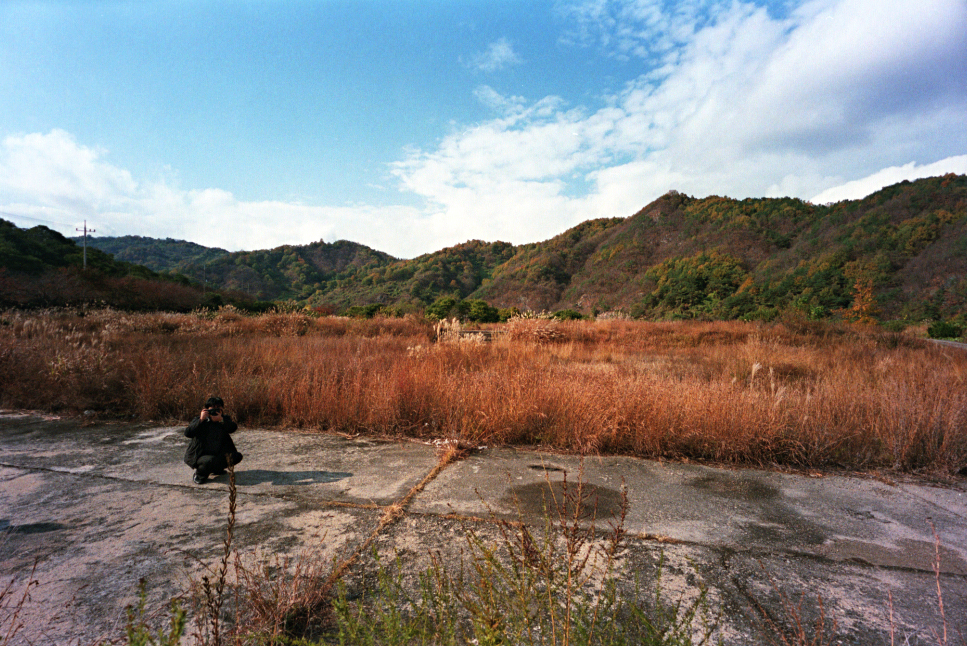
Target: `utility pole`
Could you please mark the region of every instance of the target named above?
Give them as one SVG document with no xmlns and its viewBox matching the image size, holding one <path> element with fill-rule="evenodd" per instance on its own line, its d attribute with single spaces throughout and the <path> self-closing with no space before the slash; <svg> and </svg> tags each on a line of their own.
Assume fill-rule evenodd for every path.
<svg viewBox="0 0 967 646">
<path fill-rule="evenodd" d="M 77 228 L 74 230 L 79 232 L 83 231 L 84 238 L 83 239 L 83 269 L 87 270 L 86 269 L 87 265 L 87 261 L 86 242 L 88 233 L 93 233 L 97 230 L 87 228 L 85 219 L 83 229 Z"/>
</svg>

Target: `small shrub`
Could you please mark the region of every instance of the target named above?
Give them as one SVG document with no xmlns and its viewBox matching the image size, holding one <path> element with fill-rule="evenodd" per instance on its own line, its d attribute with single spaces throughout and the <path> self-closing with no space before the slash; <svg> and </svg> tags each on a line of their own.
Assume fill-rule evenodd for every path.
<svg viewBox="0 0 967 646">
<path fill-rule="evenodd" d="M 585 317 L 579 311 L 571 309 L 566 309 L 554 312 L 553 317 L 558 320 L 562 321 L 581 320 Z"/>
<path fill-rule="evenodd" d="M 365 306 L 355 305 L 348 308 L 345 312 L 347 316 L 354 318 L 361 318 L 370 319 L 376 316 L 376 314 L 380 312 L 383 307 L 381 304 L 371 304 Z"/>
<path fill-rule="evenodd" d="M 900 333 L 904 331 L 907 327 L 907 323 L 902 320 L 887 320 L 889 321 L 884 321 L 880 324 L 882 328 L 888 332 L 895 333 Z"/>
<path fill-rule="evenodd" d="M 596 529 L 595 504 L 589 489 L 580 476 L 577 482 L 561 482 L 560 495 L 546 502 L 543 527 L 530 528 L 520 513 L 515 521 L 503 520 L 492 511 L 489 524 L 499 529 L 496 541 L 485 540 L 468 521 L 462 526 L 467 546 L 466 556 L 456 571 L 446 569 L 438 555 L 431 555 L 432 565 L 421 574 L 416 595 L 405 588 L 399 560 L 395 567 L 383 565 L 376 555 L 377 583 L 375 592 L 354 602 L 342 585 L 334 602 L 335 624 L 332 636 L 338 644 L 402 645 L 415 643 L 436 645 L 497 644 L 572 646 L 639 644 L 646 646 L 697 646 L 710 643 L 719 623 L 702 585 L 692 600 L 685 600 L 685 591 L 676 599 L 668 597 L 662 587 L 663 555 L 659 560 L 654 588 L 646 590 L 636 583 L 633 591 L 619 591 L 616 571 L 624 549 L 624 518 L 628 501 L 623 495 L 621 511 L 604 538 Z"/>
<path fill-rule="evenodd" d="M 127 607 L 127 620 L 125 628 L 126 646 L 179 646 L 185 633 L 187 613 L 180 605 L 176 599 L 172 601 L 169 611 L 169 624 L 166 629 L 162 628 L 154 631 L 148 623 L 146 608 L 145 582 L 143 578 L 139 583 L 137 605 Z"/>
<path fill-rule="evenodd" d="M 498 310 L 482 300 L 471 300 L 467 318 L 469 321 L 483 323 L 493 323 L 498 322 L 500 318 Z"/>
<path fill-rule="evenodd" d="M 445 296 L 437 299 L 429 306 L 425 310 L 425 316 L 433 320 L 441 320 L 452 316 L 452 312 L 459 301 L 453 297 Z"/>
<path fill-rule="evenodd" d="M 935 321 L 927 328 L 927 333 L 930 338 L 937 339 L 955 339 L 960 338 L 963 333 L 964 329 L 960 324 L 948 321 Z"/>
</svg>

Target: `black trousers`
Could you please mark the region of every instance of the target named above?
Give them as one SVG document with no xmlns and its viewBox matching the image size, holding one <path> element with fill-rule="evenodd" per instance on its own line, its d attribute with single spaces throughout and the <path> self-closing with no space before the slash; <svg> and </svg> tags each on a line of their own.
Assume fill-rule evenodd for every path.
<svg viewBox="0 0 967 646">
<path fill-rule="evenodd" d="M 226 472 L 228 465 L 226 455 L 201 455 L 197 461 L 197 473 L 202 477 L 206 477 L 213 473 L 220 474 Z M 235 452 L 231 454 L 232 465 L 236 465 L 244 459 L 240 452 Z"/>
</svg>

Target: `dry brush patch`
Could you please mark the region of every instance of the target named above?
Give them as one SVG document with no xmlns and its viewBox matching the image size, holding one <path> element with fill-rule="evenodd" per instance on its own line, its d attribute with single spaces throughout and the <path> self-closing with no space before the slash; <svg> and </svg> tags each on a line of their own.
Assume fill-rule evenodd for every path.
<svg viewBox="0 0 967 646">
<path fill-rule="evenodd" d="M 624 453 L 638 456 L 767 465 L 871 467 L 949 472 L 967 465 L 967 358 L 964 353 L 869 329 L 795 322 L 769 325 L 722 322 L 649 323 L 621 320 L 590 322 L 521 321 L 492 343 L 433 343 L 433 325 L 417 318 L 360 320 L 279 313 L 250 317 L 228 309 L 215 313 L 134 315 L 111 311 L 0 314 L 0 406 L 101 414 L 150 419 L 188 419 L 208 393 L 218 393 L 229 401 L 243 424 L 456 439 L 477 444 L 528 444 L 584 453 Z"/>
</svg>

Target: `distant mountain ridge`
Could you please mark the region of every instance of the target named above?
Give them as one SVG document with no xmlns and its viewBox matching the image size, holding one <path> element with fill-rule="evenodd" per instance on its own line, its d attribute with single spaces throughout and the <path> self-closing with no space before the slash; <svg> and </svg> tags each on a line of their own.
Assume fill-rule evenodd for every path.
<svg viewBox="0 0 967 646">
<path fill-rule="evenodd" d="M 44 226 L 22 229 L 10 222 L 0 219 L 0 307 L 95 306 L 109 306 L 132 310 L 168 309 L 185 311 L 223 299 L 221 295 L 207 293 L 191 285 L 186 277 L 170 273 L 160 274 L 141 265 L 118 261 L 109 254 L 92 247 L 85 251 L 73 241 Z"/>
<path fill-rule="evenodd" d="M 207 247 L 191 242 L 167 238 L 162 240 L 146 237 L 129 235 L 117 237 L 87 237 L 89 245 L 113 256 L 116 260 L 141 265 L 155 271 L 173 271 L 180 272 L 193 265 L 201 265 L 228 254 L 227 250 L 214 247 Z M 79 236 L 70 238 L 81 245 L 83 238 Z"/>
<path fill-rule="evenodd" d="M 814 318 L 836 315 L 919 318 L 967 317 L 967 176 L 949 175 L 893 185 L 862 199 L 817 206 L 794 198 L 733 199 L 715 196 L 696 198 L 671 191 L 630 217 L 589 220 L 544 242 L 516 246 L 503 242 L 471 241 L 405 261 L 350 241 L 323 242 L 258 251 L 229 253 L 215 249 L 209 257 L 188 242 L 130 237 L 89 239 L 88 244 L 105 250 L 109 244 L 126 259 L 136 246 L 162 270 L 176 270 L 220 288 L 241 290 L 261 299 L 292 299 L 309 305 L 343 309 L 353 305 L 379 304 L 400 311 L 420 311 L 441 297 L 484 300 L 497 307 L 543 310 L 575 309 L 587 314 L 615 309 L 650 318 L 768 318 L 791 306 Z M 134 238 L 138 243 L 125 250 L 119 241 Z"/>
</svg>

